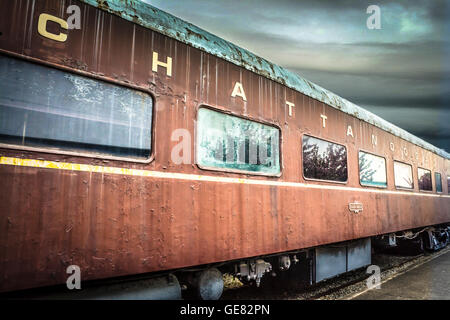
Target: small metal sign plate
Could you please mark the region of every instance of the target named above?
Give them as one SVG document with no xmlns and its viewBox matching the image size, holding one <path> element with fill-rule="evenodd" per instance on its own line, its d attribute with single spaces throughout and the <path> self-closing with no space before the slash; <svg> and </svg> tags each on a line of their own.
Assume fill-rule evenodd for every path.
<svg viewBox="0 0 450 320">
<path fill-rule="evenodd" d="M 355 214 L 362 212 L 363 210 L 363 204 L 359 202 L 353 202 L 349 203 L 349 210 L 352 212 L 357 213 Z"/>
</svg>

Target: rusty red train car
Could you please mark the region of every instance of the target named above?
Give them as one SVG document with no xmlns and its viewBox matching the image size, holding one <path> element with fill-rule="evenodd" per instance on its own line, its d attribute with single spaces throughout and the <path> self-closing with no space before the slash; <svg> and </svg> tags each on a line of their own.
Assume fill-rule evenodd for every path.
<svg viewBox="0 0 450 320">
<path fill-rule="evenodd" d="M 259 284 L 268 273 L 288 271 L 306 262 L 310 283 L 370 264 L 371 244 L 393 245 L 406 238 L 427 249 L 437 249 L 449 243 L 450 201 L 450 155 L 344 99 L 272 63 L 184 21 L 139 1 L 95 0 L 19 0 L 0 3 L 0 293 L 36 288 L 70 287 L 68 277 L 79 274 L 84 288 L 91 288 L 94 297 L 125 298 L 180 297 L 180 282 L 192 283 L 202 298 L 219 298 L 222 291 L 221 272 L 229 272 Z M 126 296 L 139 286 L 143 295 Z M 139 284 L 122 290 L 129 283 Z M 97 290 L 102 286 L 110 286 L 108 290 Z"/>
</svg>

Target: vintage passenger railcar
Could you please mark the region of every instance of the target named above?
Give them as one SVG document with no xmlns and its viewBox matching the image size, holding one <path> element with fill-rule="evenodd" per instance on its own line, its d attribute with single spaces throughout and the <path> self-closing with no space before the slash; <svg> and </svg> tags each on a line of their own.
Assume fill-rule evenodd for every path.
<svg viewBox="0 0 450 320">
<path fill-rule="evenodd" d="M 416 237 L 429 248 L 439 248 L 448 242 L 450 214 L 449 175 L 449 154 L 301 77 L 175 17 L 139 1 L 96 0 L 18 0 L 0 2 L 0 293 L 66 284 L 69 266 L 78 265 L 84 289 L 94 280 L 122 279 L 138 275 L 148 297 L 155 297 L 153 287 L 163 288 L 163 297 L 179 297 L 179 280 L 195 271 L 190 281 L 199 288 L 202 298 L 218 298 L 221 292 L 220 271 L 234 272 L 244 279 L 259 281 L 270 270 L 286 270 L 295 262 L 309 261 L 311 283 L 370 263 L 371 240 L 388 234 L 394 243 L 397 236 Z"/>
</svg>

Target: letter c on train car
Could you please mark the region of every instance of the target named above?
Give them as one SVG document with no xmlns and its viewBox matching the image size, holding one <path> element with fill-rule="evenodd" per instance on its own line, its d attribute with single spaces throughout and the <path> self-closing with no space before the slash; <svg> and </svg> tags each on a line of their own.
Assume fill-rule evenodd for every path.
<svg viewBox="0 0 450 320">
<path fill-rule="evenodd" d="M 51 33 L 47 31 L 47 23 L 48 21 L 52 21 L 60 25 L 62 29 L 68 30 L 68 23 L 64 20 L 54 16 L 47 14 L 43 13 L 39 15 L 38 26 L 38 33 L 43 36 L 50 39 L 61 42 L 65 42 L 67 39 L 67 34 L 60 33 L 58 34 Z"/>
</svg>

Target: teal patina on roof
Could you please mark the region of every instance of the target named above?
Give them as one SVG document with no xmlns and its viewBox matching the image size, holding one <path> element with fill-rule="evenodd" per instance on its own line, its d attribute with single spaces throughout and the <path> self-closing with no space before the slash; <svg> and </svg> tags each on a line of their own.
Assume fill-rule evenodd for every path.
<svg viewBox="0 0 450 320">
<path fill-rule="evenodd" d="M 193 25 L 185 21 L 139 0 L 81 0 L 81 1 L 109 12 L 147 28 L 158 32 L 218 57 L 275 81 L 362 120 L 401 138 L 449 159 L 450 154 L 413 135 L 372 113 L 325 89 L 301 77 L 297 74 L 261 58 L 246 50 Z"/>
</svg>

